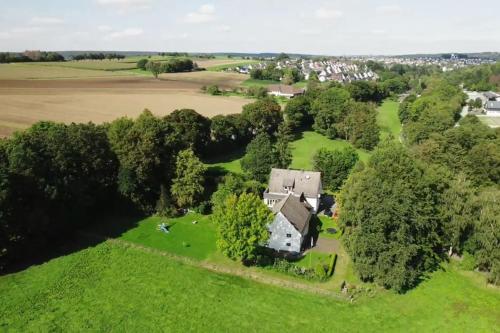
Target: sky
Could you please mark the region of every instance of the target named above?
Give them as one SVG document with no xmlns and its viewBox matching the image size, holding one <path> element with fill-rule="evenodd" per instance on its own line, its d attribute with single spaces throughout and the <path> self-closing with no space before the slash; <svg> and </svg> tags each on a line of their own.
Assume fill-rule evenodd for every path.
<svg viewBox="0 0 500 333">
<path fill-rule="evenodd" d="M 500 0 L 476 0 L 472 1 L 452 0 L 357 0 L 343 1 L 253 0 L 249 1 L 229 0 L 181 1 L 159 0 L 35 0 L 13 1 L 0 0 L 0 51 L 49 50 L 151 51 L 218 52 L 279 52 L 336 55 L 357 55 L 500 51 Z"/>
</svg>

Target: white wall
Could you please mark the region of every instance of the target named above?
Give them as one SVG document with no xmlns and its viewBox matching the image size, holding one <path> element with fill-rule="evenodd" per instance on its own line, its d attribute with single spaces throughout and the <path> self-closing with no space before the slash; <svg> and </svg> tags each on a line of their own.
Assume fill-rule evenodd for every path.
<svg viewBox="0 0 500 333">
<path fill-rule="evenodd" d="M 271 248 L 275 250 L 280 251 L 300 252 L 303 238 L 302 236 L 295 228 L 291 223 L 289 223 L 285 216 L 281 212 L 276 215 L 274 221 L 269 225 L 268 229 L 271 233 L 269 238 L 267 247 Z M 286 237 L 288 233 L 292 237 Z M 290 246 L 285 245 L 290 242 Z"/>
</svg>

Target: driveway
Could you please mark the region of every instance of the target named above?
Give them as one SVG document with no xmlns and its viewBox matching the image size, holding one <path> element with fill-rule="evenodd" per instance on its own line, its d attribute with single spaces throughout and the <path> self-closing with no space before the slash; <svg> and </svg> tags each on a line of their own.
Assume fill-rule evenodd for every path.
<svg viewBox="0 0 500 333">
<path fill-rule="evenodd" d="M 340 245 L 339 240 L 335 239 L 323 238 L 319 237 L 314 247 L 308 250 L 309 251 L 324 253 L 339 253 L 339 251 Z"/>
</svg>

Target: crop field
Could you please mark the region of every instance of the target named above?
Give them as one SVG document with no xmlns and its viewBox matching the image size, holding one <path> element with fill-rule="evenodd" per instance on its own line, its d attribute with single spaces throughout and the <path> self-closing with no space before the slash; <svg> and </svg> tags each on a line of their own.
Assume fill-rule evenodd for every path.
<svg viewBox="0 0 500 333">
<path fill-rule="evenodd" d="M 78 68 L 69 66 L 51 65 L 43 65 L 39 63 L 16 63 L 14 64 L 0 64 L 0 80 L 28 80 L 51 79 L 71 79 L 94 78 L 122 76 L 133 76 L 138 74 L 130 71 L 114 71 L 91 68 Z"/>
<path fill-rule="evenodd" d="M 224 97 L 207 95 L 199 92 L 200 83 L 188 82 L 176 82 L 156 80 L 147 78 L 128 78 L 126 79 L 87 80 L 14 81 L 0 81 L 0 135 L 5 136 L 10 135 L 13 131 L 28 127 L 39 120 L 49 120 L 68 123 L 75 122 L 87 122 L 91 121 L 97 123 L 108 122 L 122 116 L 137 117 L 146 107 L 157 115 L 165 115 L 178 108 L 191 108 L 204 115 L 210 117 L 219 114 L 239 113 L 250 100 L 236 96 Z"/>
<path fill-rule="evenodd" d="M 161 331 L 182 332 L 190 331 L 205 332 L 273 332 L 306 328 L 311 331 L 360 332 L 429 332 L 433 331 L 452 332 L 496 332 L 500 324 L 500 300 L 498 292 L 482 286 L 474 279 L 463 274 L 450 265 L 436 272 L 415 289 L 404 295 L 397 295 L 386 292 L 371 298 L 364 298 L 353 304 L 304 292 L 272 286 L 233 276 L 211 272 L 204 269 L 179 263 L 156 253 L 151 253 L 121 244 L 106 242 L 13 274 L 0 277 L 0 331 L 140 331 L 157 332 Z"/>
<path fill-rule="evenodd" d="M 200 71 L 196 72 L 176 73 L 170 73 L 160 74 L 160 79 L 172 82 L 185 83 L 190 83 L 198 85 L 200 89 L 202 86 L 215 85 L 219 86 L 220 88 L 229 89 L 234 88 L 242 84 L 248 77 L 248 75 L 234 73 L 214 72 L 208 71 Z"/>
<path fill-rule="evenodd" d="M 80 61 L 52 62 L 46 62 L 42 63 L 30 64 L 29 65 L 41 66 L 62 67 L 82 69 L 95 70 L 99 70 L 112 71 L 133 69 L 137 67 L 135 62 L 128 62 L 125 60 L 82 60 Z"/>
</svg>

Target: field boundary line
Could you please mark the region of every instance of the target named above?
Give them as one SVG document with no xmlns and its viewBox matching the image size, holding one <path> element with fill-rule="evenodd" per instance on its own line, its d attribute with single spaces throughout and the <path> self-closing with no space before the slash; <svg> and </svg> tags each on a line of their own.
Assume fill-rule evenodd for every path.
<svg viewBox="0 0 500 333">
<path fill-rule="evenodd" d="M 205 261 L 199 261 L 188 257 L 175 254 L 170 252 L 157 249 L 120 239 L 112 238 L 81 231 L 79 233 L 84 236 L 101 240 L 124 247 L 138 250 L 144 252 L 159 255 L 190 266 L 201 268 L 217 273 L 235 276 L 255 281 L 260 283 L 297 291 L 301 291 L 318 295 L 324 296 L 338 300 L 352 302 L 353 300 L 347 296 L 328 290 L 316 287 L 299 282 L 282 279 L 275 277 L 271 277 L 259 272 L 251 271 L 244 268 L 234 268 Z"/>
</svg>

